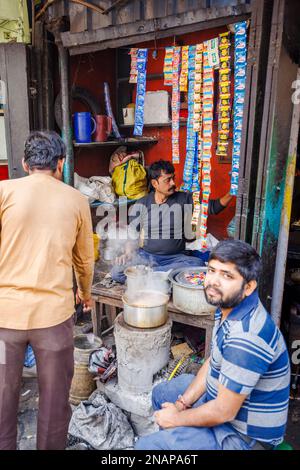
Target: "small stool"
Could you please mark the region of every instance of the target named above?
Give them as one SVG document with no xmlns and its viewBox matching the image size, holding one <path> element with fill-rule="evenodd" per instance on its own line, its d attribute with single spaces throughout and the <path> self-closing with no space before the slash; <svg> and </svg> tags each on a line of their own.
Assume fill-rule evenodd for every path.
<svg viewBox="0 0 300 470">
<path fill-rule="evenodd" d="M 104 335 L 110 331 L 113 327 L 115 319 L 118 313 L 118 307 L 111 305 L 105 304 L 94 300 L 94 305 L 92 309 L 92 315 L 93 331 L 96 336 L 100 337 Z M 106 319 L 106 329 L 103 329 L 103 323 Z"/>
</svg>

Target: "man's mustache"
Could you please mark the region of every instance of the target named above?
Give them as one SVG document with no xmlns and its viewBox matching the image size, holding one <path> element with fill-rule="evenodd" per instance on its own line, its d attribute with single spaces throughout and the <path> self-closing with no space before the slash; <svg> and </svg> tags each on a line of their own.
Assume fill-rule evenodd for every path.
<svg viewBox="0 0 300 470">
<path fill-rule="evenodd" d="M 217 293 L 221 295 L 222 295 L 222 292 L 218 289 L 212 286 L 213 285 L 208 285 L 203 289 L 206 291 L 208 291 L 206 290 L 210 288 L 212 289 Z"/>
</svg>

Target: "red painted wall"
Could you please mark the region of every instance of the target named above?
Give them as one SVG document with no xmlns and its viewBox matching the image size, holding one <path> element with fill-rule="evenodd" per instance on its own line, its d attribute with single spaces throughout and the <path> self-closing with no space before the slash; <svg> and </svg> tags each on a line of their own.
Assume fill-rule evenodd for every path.
<svg viewBox="0 0 300 470">
<path fill-rule="evenodd" d="M 115 50 L 106 50 L 97 53 L 71 57 L 71 82 L 88 89 L 98 97 L 104 108 L 103 81 L 109 81 L 113 108 L 115 110 L 116 68 Z M 100 175 L 108 175 L 109 157 L 114 149 L 110 147 L 102 149 L 75 149 L 75 170 L 83 176 Z M 171 127 L 160 128 L 144 127 L 144 135 L 157 136 L 159 142 L 155 145 L 142 147 L 147 165 L 161 158 L 171 160 Z M 215 152 L 217 141 L 217 123 L 215 123 L 213 137 L 212 175 L 212 198 L 217 198 L 229 191 L 231 165 L 218 162 Z M 235 213 L 235 201 L 232 201 L 229 207 L 217 216 L 210 216 L 208 222 L 208 230 L 219 238 L 226 237 L 226 228 Z M 176 37 L 176 45 L 193 45 L 215 37 L 220 33 L 227 30 L 225 27 L 216 29 L 197 32 Z M 155 60 L 152 56 L 152 50 L 149 49 L 147 69 L 147 74 L 163 73 L 164 49 L 158 49 L 158 55 Z M 186 142 L 186 126 L 180 128 L 180 153 L 181 161 L 176 167 L 176 182 L 180 187 L 184 166 Z M 165 87 L 162 80 L 147 80 L 147 91 L 166 89 L 171 94 L 171 87 Z M 174 45 L 174 37 L 157 40 L 157 48 Z M 139 43 L 138 47 L 154 48 L 154 41 Z M 82 104 L 74 102 L 73 107 L 73 112 L 83 110 Z"/>
<path fill-rule="evenodd" d="M 71 56 L 71 68 L 70 79 L 71 83 L 89 90 L 99 101 L 102 110 L 102 114 L 105 114 L 104 97 L 104 87 L 103 82 L 108 81 L 110 88 L 112 106 L 115 110 L 116 65 L 115 50 L 110 49 L 91 54 L 86 54 L 78 56 Z M 94 149 L 75 148 L 75 171 L 82 176 L 88 177 L 94 175 L 108 175 L 109 156 L 112 152 L 113 147 L 106 147 L 102 148 L 98 147 Z M 87 110 L 85 106 L 78 101 L 73 101 L 72 106 L 72 113 Z"/>
<path fill-rule="evenodd" d="M 4 180 L 8 179 L 8 166 L 6 165 L 0 165 L 0 180 Z"/>
<path fill-rule="evenodd" d="M 211 197 L 216 198 L 220 197 L 230 190 L 230 178 L 231 164 L 218 163 L 218 158 L 215 153 L 217 142 L 217 124 L 215 122 L 213 136 L 212 172 L 211 176 L 212 182 L 212 188 Z M 146 161 L 148 165 L 160 158 L 166 159 L 171 161 L 172 157 L 171 144 L 171 128 L 150 128 L 144 127 L 144 135 L 156 135 L 159 140 L 158 144 L 149 148 L 145 151 Z M 235 199 L 222 213 L 217 216 L 210 216 L 208 220 L 208 230 L 218 238 L 227 237 L 226 228 L 235 213 Z M 222 32 L 227 31 L 227 28 L 221 28 L 187 34 L 182 36 L 176 36 L 176 44 L 181 46 L 186 45 L 193 45 L 215 37 Z M 176 173 L 176 181 L 179 187 L 181 185 L 185 159 L 186 145 L 186 127 L 180 127 L 180 163 L 175 165 Z M 151 49 L 148 53 L 147 74 L 151 74 L 162 73 L 163 69 L 164 55 L 164 50 L 158 50 L 158 55 L 156 59 L 153 59 Z M 147 91 L 162 90 L 166 90 L 171 94 L 171 87 L 165 87 L 162 80 L 149 80 L 147 83 Z M 174 37 L 157 41 L 157 47 L 173 46 Z M 154 42 L 152 41 L 137 45 L 140 47 L 154 47 Z"/>
</svg>

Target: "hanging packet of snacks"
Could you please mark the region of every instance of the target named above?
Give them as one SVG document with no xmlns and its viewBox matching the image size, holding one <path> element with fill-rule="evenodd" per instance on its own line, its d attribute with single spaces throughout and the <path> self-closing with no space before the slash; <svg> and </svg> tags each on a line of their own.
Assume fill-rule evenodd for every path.
<svg viewBox="0 0 300 470">
<path fill-rule="evenodd" d="M 193 124 L 195 132 L 200 132 L 202 128 L 202 94 L 203 80 L 202 76 L 203 66 L 203 44 L 199 44 L 196 46 L 195 65 L 195 75 L 194 98 L 194 113 Z"/>
<path fill-rule="evenodd" d="M 137 62 L 137 71 L 138 69 L 137 84 L 136 102 L 135 111 L 135 123 L 133 135 L 141 136 L 143 132 L 144 120 L 144 110 L 146 87 L 146 66 L 147 62 L 148 50 L 146 49 L 138 49 Z"/>
<path fill-rule="evenodd" d="M 216 154 L 220 156 L 227 156 L 228 152 L 230 125 L 231 99 L 231 86 L 230 63 L 230 32 L 219 34 L 219 53 L 220 57 L 219 80 L 219 96 L 218 119 L 218 138 Z"/>
<path fill-rule="evenodd" d="M 172 163 L 179 163 L 180 159 L 179 146 L 179 129 L 180 107 L 180 100 L 179 79 L 180 65 L 181 47 L 174 47 L 173 60 L 173 69 L 172 92 L 172 102 L 171 106 L 172 110 Z"/>
<path fill-rule="evenodd" d="M 202 249 L 207 248 L 206 238 L 207 234 L 207 224 L 209 200 L 211 191 L 211 167 L 212 145 L 213 117 L 214 81 L 214 72 L 211 65 L 212 61 L 210 57 L 211 53 L 208 49 L 208 43 L 204 42 L 203 63 L 203 131 L 202 154 L 202 162 L 201 185 L 202 193 L 201 212 L 199 232 Z"/>
<path fill-rule="evenodd" d="M 213 38 L 215 39 L 208 40 L 207 43 L 208 58 L 210 67 L 215 68 L 219 68 L 219 43 L 218 38 Z"/>
<path fill-rule="evenodd" d="M 247 52 L 247 23 L 245 22 L 235 23 L 235 60 L 234 83 L 234 97 L 233 120 L 233 148 L 232 163 L 231 182 L 230 195 L 237 195 L 238 190 L 239 170 L 240 155 L 241 151 L 242 131 L 246 84 Z"/>
<path fill-rule="evenodd" d="M 196 132 L 196 140 L 194 160 L 193 177 L 192 192 L 193 190 L 193 206 L 192 225 L 197 228 L 201 212 L 200 195 L 200 179 L 202 160 L 201 162 L 202 154 L 202 103 L 203 71 L 203 44 L 196 45 L 195 66 L 194 104 L 193 130 Z"/>
<path fill-rule="evenodd" d="M 138 49 L 136 48 L 131 48 L 129 53 L 131 57 L 131 65 L 130 74 L 129 83 L 137 83 L 137 77 L 138 73 L 137 68 L 137 57 Z"/>
<path fill-rule="evenodd" d="M 172 86 L 173 76 L 173 47 L 166 47 L 165 50 L 164 67 L 163 71 L 164 75 L 164 85 L 167 86 Z"/>
<path fill-rule="evenodd" d="M 188 68 L 189 50 L 189 46 L 183 46 L 182 49 L 181 71 L 180 76 L 180 90 L 181 92 L 185 92 L 189 89 L 187 88 L 188 82 Z"/>
<path fill-rule="evenodd" d="M 186 156 L 183 174 L 183 180 L 182 191 L 192 191 L 194 161 L 196 141 L 196 134 L 194 131 L 193 121 L 194 113 L 194 97 L 195 75 L 195 64 L 196 46 L 189 46 L 188 63 L 188 115 L 187 126 L 186 149 Z"/>
</svg>

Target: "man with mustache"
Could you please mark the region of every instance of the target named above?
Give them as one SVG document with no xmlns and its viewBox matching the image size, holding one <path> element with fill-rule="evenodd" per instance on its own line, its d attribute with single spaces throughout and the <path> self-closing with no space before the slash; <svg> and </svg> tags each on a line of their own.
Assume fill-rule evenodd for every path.
<svg viewBox="0 0 300 470">
<path fill-rule="evenodd" d="M 290 370 L 288 353 L 282 334 L 262 305 L 258 296 L 257 287 L 261 269 L 261 261 L 259 256 L 251 246 L 241 241 L 227 240 L 219 243 L 211 252 L 205 283 L 205 294 L 208 302 L 217 307 L 212 342 L 211 354 L 199 371 L 197 375 L 184 374 L 170 381 L 159 384 L 153 390 L 152 401 L 156 421 L 160 427 L 161 431 L 139 439 L 136 449 L 191 450 L 256 450 L 271 449 L 282 442 L 287 421 L 290 383 Z"/>
<path fill-rule="evenodd" d="M 143 245 L 136 254 L 134 243 L 129 241 L 125 247 L 125 253 L 117 259 L 117 263 L 112 270 L 112 277 L 115 281 L 124 283 L 126 279 L 124 272 L 126 266 L 136 264 L 150 264 L 158 271 L 166 271 L 180 267 L 197 266 L 203 266 L 204 262 L 201 258 L 192 255 L 185 248 L 186 242 L 195 238 L 195 234 L 191 232 L 191 221 L 193 209 L 193 194 L 189 192 L 176 191 L 175 176 L 175 170 L 173 164 L 167 161 L 160 160 L 149 166 L 148 177 L 152 190 L 148 195 L 142 198 L 131 207 L 129 214 L 131 233 L 136 232 L 141 234 Z M 209 201 L 208 213 L 216 215 L 226 208 L 233 196 L 228 193 L 221 198 Z"/>
</svg>

